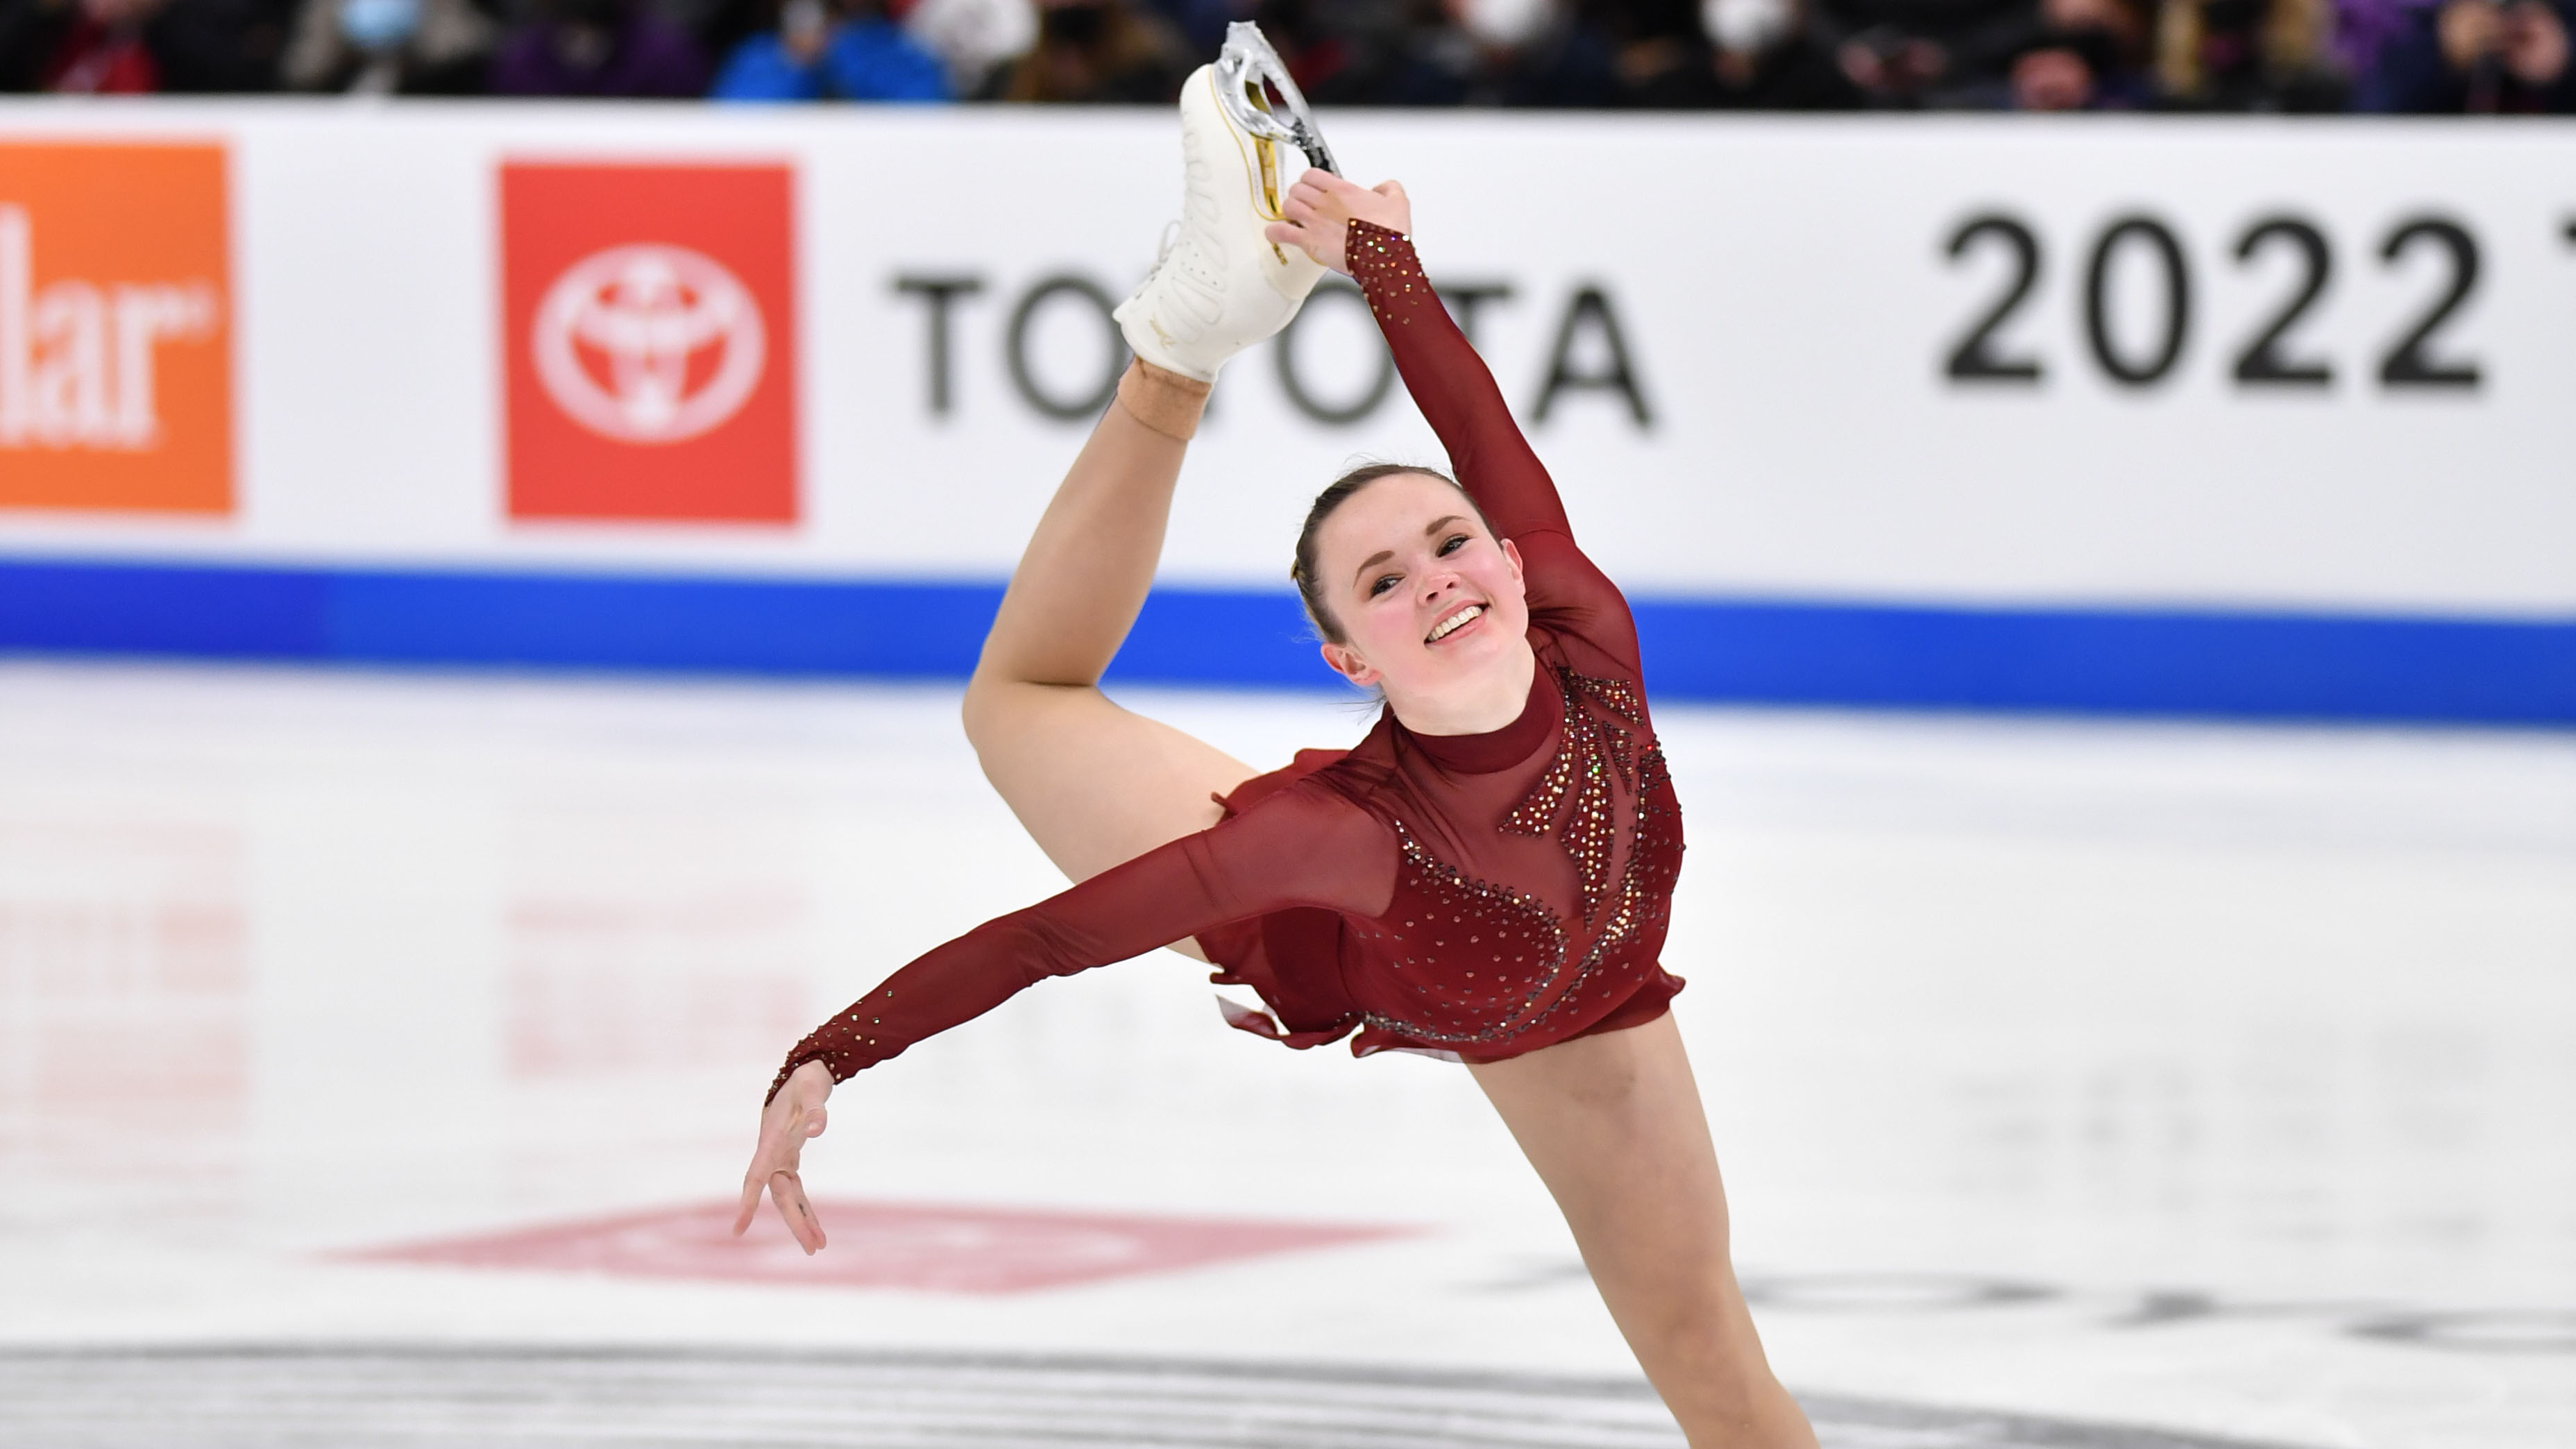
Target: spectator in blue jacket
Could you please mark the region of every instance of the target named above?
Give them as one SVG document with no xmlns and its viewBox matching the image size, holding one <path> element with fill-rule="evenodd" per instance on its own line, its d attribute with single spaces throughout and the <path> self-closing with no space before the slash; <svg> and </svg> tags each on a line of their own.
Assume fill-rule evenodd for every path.
<svg viewBox="0 0 2576 1449">
<path fill-rule="evenodd" d="M 733 49 L 710 91 L 711 98 L 730 101 L 778 102 L 822 100 L 940 102 L 952 99 L 944 65 L 892 20 L 880 0 L 845 0 L 836 8 L 826 0 L 786 0 L 779 10 L 777 28 L 750 36 Z"/>
</svg>

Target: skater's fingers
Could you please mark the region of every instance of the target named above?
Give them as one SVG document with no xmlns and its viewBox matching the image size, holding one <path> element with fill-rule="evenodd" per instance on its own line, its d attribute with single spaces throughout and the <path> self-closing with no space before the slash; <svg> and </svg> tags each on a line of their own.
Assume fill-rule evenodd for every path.
<svg viewBox="0 0 2576 1449">
<path fill-rule="evenodd" d="M 1351 204 L 1354 214 L 1375 224 L 1409 235 L 1411 231 L 1410 201 L 1400 182 L 1390 179 L 1373 188 L 1362 189 Z"/>
<path fill-rule="evenodd" d="M 757 1144 L 746 1176 L 734 1226 L 736 1236 L 746 1231 L 756 1216 L 761 1195 L 766 1191 L 809 1253 L 821 1248 L 823 1240 L 797 1178 L 803 1144 L 823 1133 L 829 1121 L 824 1103 L 833 1088 L 828 1068 L 818 1061 L 803 1063 L 763 1107 Z"/>
<path fill-rule="evenodd" d="M 1307 229 L 1288 222 L 1272 222 L 1264 228 L 1265 239 L 1278 246 L 1294 246 L 1312 255 L 1317 245 L 1317 238 Z"/>
<path fill-rule="evenodd" d="M 757 1211 L 763 1191 L 782 1168 L 792 1175 L 799 1158 L 798 1147 L 802 1141 L 785 1128 L 788 1119 L 782 1120 L 774 1111 L 765 1113 L 759 1140 L 746 1175 L 733 1231 L 737 1236 L 747 1230 Z"/>
<path fill-rule="evenodd" d="M 1318 205 L 1339 205 L 1347 210 L 1355 201 L 1364 200 L 1369 194 L 1366 189 L 1342 177 L 1318 169 L 1308 171 L 1291 188 L 1291 193 L 1304 193 Z"/>
<path fill-rule="evenodd" d="M 1271 240 L 1283 242 L 1293 240 L 1297 244 L 1311 249 L 1337 243 L 1342 229 L 1340 223 L 1328 219 L 1313 205 L 1292 196 L 1282 203 L 1283 222 L 1273 223 L 1273 228 L 1284 227 L 1294 235 L 1290 237 L 1273 236 Z"/>
<path fill-rule="evenodd" d="M 1265 238 L 1281 247 L 1294 246 L 1320 265 L 1338 271 L 1347 271 L 1343 249 L 1335 236 L 1319 228 L 1311 229 L 1283 222 L 1272 223 L 1265 228 Z"/>
<path fill-rule="evenodd" d="M 1293 219 L 1306 221 L 1310 215 L 1339 228 L 1354 220 L 1364 220 L 1409 236 L 1411 229 L 1409 200 L 1400 183 L 1388 180 L 1373 189 L 1320 170 L 1310 170 L 1289 189 L 1282 211 Z"/>
<path fill-rule="evenodd" d="M 806 1254 L 811 1255 L 826 1246 L 826 1237 L 796 1173 L 791 1170 L 781 1170 L 771 1176 L 768 1183 L 770 1194 L 788 1228 Z"/>
</svg>

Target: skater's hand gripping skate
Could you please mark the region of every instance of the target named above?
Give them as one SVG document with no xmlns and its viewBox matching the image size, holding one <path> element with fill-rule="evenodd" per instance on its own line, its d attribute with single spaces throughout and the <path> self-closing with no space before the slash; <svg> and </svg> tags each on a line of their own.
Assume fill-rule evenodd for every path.
<svg viewBox="0 0 2576 1449">
<path fill-rule="evenodd" d="M 826 1245 L 825 1234 L 807 1198 L 798 1173 L 803 1144 L 826 1129 L 825 1103 L 834 1085 L 829 1069 L 820 1061 L 808 1061 L 793 1072 L 764 1109 L 756 1151 L 745 1177 L 734 1234 L 745 1233 L 756 1215 L 765 1189 L 800 1246 L 810 1255 Z"/>
<path fill-rule="evenodd" d="M 1299 247 L 1321 264 L 1348 276 L 1345 248 L 1348 224 L 1359 219 L 1408 236 L 1411 231 L 1410 202 L 1400 183 L 1390 180 L 1368 189 L 1330 172 L 1310 167 L 1291 188 L 1281 208 L 1287 220 L 1268 224 L 1265 234 L 1274 243 Z"/>
</svg>

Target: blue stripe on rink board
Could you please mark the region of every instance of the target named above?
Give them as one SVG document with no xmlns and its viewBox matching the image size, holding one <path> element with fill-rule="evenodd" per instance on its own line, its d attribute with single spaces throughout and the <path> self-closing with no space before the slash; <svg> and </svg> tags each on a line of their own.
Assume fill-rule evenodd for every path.
<svg viewBox="0 0 2576 1449">
<path fill-rule="evenodd" d="M 1657 699 L 1876 707 L 2559 725 L 2576 724 L 2576 623 L 2208 611 L 1980 609 L 1658 597 L 1635 602 Z M 969 670 L 1002 590 L 993 582 L 774 580 L 597 574 L 274 568 L 0 559 L 0 650 L 351 663 L 901 678 L 960 678 Z M 1174 587 L 1152 595 L 1112 674 L 1127 681 L 1274 688 L 1338 688 L 1318 663 L 1292 594 Z"/>
<path fill-rule="evenodd" d="M 1659 599 L 1636 602 L 1651 692 L 1668 697 L 1881 707 L 2558 725 L 2576 724 L 2576 620 L 2535 622 L 2245 612 L 1974 609 Z"/>
</svg>

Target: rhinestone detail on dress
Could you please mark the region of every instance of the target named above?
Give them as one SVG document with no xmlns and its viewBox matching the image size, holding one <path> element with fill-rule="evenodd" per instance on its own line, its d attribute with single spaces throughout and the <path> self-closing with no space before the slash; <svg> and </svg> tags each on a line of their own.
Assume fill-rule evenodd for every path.
<svg viewBox="0 0 2576 1449">
<path fill-rule="evenodd" d="M 1422 903 L 1383 922 L 1378 936 L 1398 948 L 1392 965 L 1400 971 L 1415 961 L 1401 950 L 1416 935 L 1429 935 L 1428 945 L 1443 952 L 1454 950 L 1448 932 L 1463 933 L 1468 944 L 1491 944 L 1492 981 L 1474 971 L 1465 973 L 1484 993 L 1425 1007 L 1453 1009 L 1442 1021 L 1411 1021 L 1381 1012 L 1362 1012 L 1367 1025 L 1414 1040 L 1451 1047 L 1498 1043 L 1539 1027 L 1566 1007 L 1580 1005 L 1597 972 L 1668 917 L 1682 845 L 1662 752 L 1651 736 L 1635 763 L 1639 787 L 1631 850 L 1598 928 L 1578 962 L 1566 963 L 1571 942 L 1565 924 L 1545 902 L 1530 894 L 1476 879 L 1430 853 L 1400 821 L 1394 823 L 1407 878 L 1399 883 L 1398 901 Z M 1541 946 L 1532 961 L 1528 945 Z"/>
<path fill-rule="evenodd" d="M 1488 988 L 1485 997 L 1448 1003 L 1459 1011 L 1443 1025 L 1408 1021 L 1375 1012 L 1362 1013 L 1369 1026 L 1417 1040 L 1449 1045 L 1494 1042 L 1518 1033 L 1552 1008 L 1554 989 L 1564 974 L 1568 940 L 1564 926 L 1546 903 L 1533 895 L 1476 879 L 1431 854 L 1400 821 L 1392 823 L 1409 880 L 1399 884 L 1398 901 L 1417 894 L 1428 902 L 1418 915 L 1388 919 L 1386 934 L 1401 946 L 1418 934 L 1447 930 L 1474 945 L 1490 946 L 1490 982 L 1472 972 L 1465 975 Z M 1447 935 L 1432 935 L 1428 944 L 1436 950 L 1450 950 Z M 1475 1026 L 1466 1014 L 1480 1008 L 1486 1025 Z M 1394 963 L 1399 970 L 1413 961 L 1399 951 Z M 1494 1013 L 1508 999 L 1508 1009 Z"/>
<path fill-rule="evenodd" d="M 1668 919 L 1682 845 L 1677 827 L 1678 809 L 1650 793 L 1657 785 L 1669 786 L 1659 746 L 1651 744 L 1639 763 L 1642 772 L 1632 848 L 1615 893 L 1616 903 L 1558 997 L 1519 1029 L 1541 1026 L 1561 1006 L 1574 1002 L 1599 967 L 1642 933 Z"/>
<path fill-rule="evenodd" d="M 1632 751 L 1635 729 L 1643 726 L 1643 706 L 1635 687 L 1623 681 L 1590 677 L 1561 666 L 1556 672 L 1567 708 L 1558 755 L 1530 792 L 1501 822 L 1502 831 L 1534 837 L 1554 831 L 1578 870 L 1585 924 L 1593 925 L 1609 880 L 1617 828 L 1611 775 L 1624 787 L 1635 781 Z"/>
<path fill-rule="evenodd" d="M 1355 218 L 1346 229 L 1345 260 L 1351 275 L 1360 285 L 1373 314 L 1382 321 L 1409 327 L 1412 312 L 1431 300 L 1432 289 L 1426 284 L 1419 292 L 1406 278 L 1419 273 L 1419 260 L 1407 236 Z"/>
</svg>

